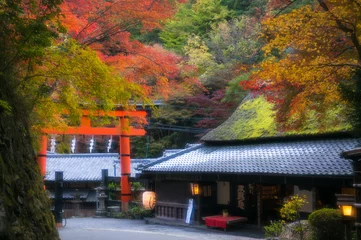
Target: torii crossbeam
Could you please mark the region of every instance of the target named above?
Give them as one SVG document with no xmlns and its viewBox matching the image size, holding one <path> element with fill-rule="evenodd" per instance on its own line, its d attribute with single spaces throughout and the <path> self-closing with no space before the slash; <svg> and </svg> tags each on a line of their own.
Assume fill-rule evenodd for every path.
<svg viewBox="0 0 361 240">
<path fill-rule="evenodd" d="M 128 210 L 129 202 L 132 197 L 129 179 L 131 173 L 130 162 L 130 136 L 144 136 L 147 132 L 143 129 L 136 129 L 130 126 L 129 125 L 129 117 L 146 117 L 147 113 L 145 110 L 127 111 L 118 110 L 112 111 L 106 114 L 101 111 L 97 112 L 96 116 L 108 116 L 120 118 L 120 124 L 115 127 L 91 127 L 91 123 L 89 115 L 89 111 L 83 109 L 80 126 L 76 127 L 68 127 L 59 129 L 51 128 L 46 128 L 42 129 L 43 134 L 41 141 L 41 148 L 38 154 L 38 161 L 42 177 L 46 175 L 46 165 L 47 143 L 48 141 L 47 134 L 81 135 L 106 135 L 119 136 L 120 148 L 121 182 L 121 193 L 122 211 L 124 212 Z"/>
</svg>

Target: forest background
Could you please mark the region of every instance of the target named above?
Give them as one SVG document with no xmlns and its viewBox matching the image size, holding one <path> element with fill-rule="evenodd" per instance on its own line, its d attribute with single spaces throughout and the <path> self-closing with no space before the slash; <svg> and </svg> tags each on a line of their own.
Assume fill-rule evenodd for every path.
<svg viewBox="0 0 361 240">
<path fill-rule="evenodd" d="M 261 0 L 194 0 L 192 1 L 145 1 L 136 5 L 127 3 L 90 1 L 65 1 L 62 7 L 69 36 L 96 51 L 103 62 L 117 69 L 118 73 L 128 81 L 141 85 L 144 96 L 149 100 L 164 100 L 163 104 L 147 121 L 147 137 L 132 138 L 132 158 L 159 157 L 165 148 L 183 148 L 185 144 L 197 142 L 203 134 L 216 127 L 227 119 L 250 92 L 254 95 L 261 94 L 275 106 L 278 129 L 303 129 L 311 117 L 324 126 L 349 118 L 353 123 L 355 128 L 359 128 L 359 83 L 358 76 L 360 55 L 359 36 L 359 15 L 356 10 L 360 8 L 359 1 Z M 108 139 L 105 137 L 96 139 L 96 152 L 105 152 Z M 70 152 L 70 139 L 63 136 L 59 148 L 59 152 Z M 91 137 L 78 138 L 78 151 L 86 151 Z M 128 12 L 119 14 L 121 7 L 126 8 Z M 116 139 L 112 151 L 118 152 Z"/>
<path fill-rule="evenodd" d="M 0 214 L 0 238 L 5 239 L 57 239 L 57 234 L 36 162 L 35 151 L 41 127 L 61 127 L 78 123 L 82 108 L 87 108 L 94 115 L 100 110 L 108 111 L 119 105 L 132 109 L 135 103 L 149 104 L 156 100 L 162 100 L 163 104 L 147 120 L 148 136 L 132 140 L 132 158 L 158 157 L 164 148 L 182 148 L 187 142 L 196 142 L 202 134 L 217 126 L 229 117 L 247 95 L 262 95 L 275 106 L 275 118 L 280 129 L 299 129 L 306 126 L 310 117 L 324 125 L 347 118 L 353 125 L 357 133 L 360 128 L 361 53 L 360 36 L 361 2 L 356 0 L 193 0 L 186 1 L 164 0 L 0 0 L 0 173 Z M 57 136 L 57 152 L 70 152 L 71 137 Z M 77 152 L 86 151 L 91 138 L 80 137 L 77 141 Z M 105 152 L 108 139 L 95 139 L 97 152 Z M 110 117 L 98 124 L 113 124 Z M 138 119 L 135 124 L 143 124 L 144 120 Z"/>
</svg>

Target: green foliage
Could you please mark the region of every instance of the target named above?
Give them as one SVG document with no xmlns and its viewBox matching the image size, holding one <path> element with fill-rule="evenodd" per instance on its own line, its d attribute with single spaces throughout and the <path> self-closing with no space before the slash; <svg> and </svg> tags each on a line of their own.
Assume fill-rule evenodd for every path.
<svg viewBox="0 0 361 240">
<path fill-rule="evenodd" d="M 312 228 L 312 233 L 313 239 L 322 240 L 335 240 L 342 239 L 344 234 L 342 220 L 342 214 L 340 210 L 334 209 L 325 208 L 313 212 L 309 215 L 308 219 L 310 224 Z"/>
<path fill-rule="evenodd" d="M 265 231 L 265 236 L 272 239 L 272 238 L 276 238 L 280 236 L 284 229 L 284 221 L 280 220 L 278 221 L 271 221 L 271 224 L 268 226 L 266 226 L 264 227 Z"/>
<path fill-rule="evenodd" d="M 34 67 L 40 65 L 40 60 L 45 54 L 46 50 L 54 41 L 60 26 L 56 20 L 59 15 L 58 5 L 62 1 L 54 0 L 41 1 L 35 0 L 22 1 L 18 0 L 10 1 L 0 1 L 0 97 L 0 187 L 1 191 L 0 198 L 0 211 L 5 214 L 0 217 L 1 224 L 0 239 L 45 239 L 54 240 L 59 238 L 54 219 L 50 209 L 50 202 L 43 188 L 43 180 L 40 176 L 34 150 L 31 144 L 31 138 L 29 132 L 29 114 L 32 110 L 27 107 L 27 103 L 38 96 L 37 92 L 21 92 L 23 85 L 33 80 L 24 77 L 33 72 Z"/>
<path fill-rule="evenodd" d="M 119 188 L 119 184 L 118 184 L 114 182 L 109 182 L 107 187 L 108 193 L 108 198 L 111 200 L 115 200 L 116 198 L 116 192 Z"/>
<path fill-rule="evenodd" d="M 55 21 L 53 21 L 59 13 L 58 5 L 61 2 L 57 0 L 52 0 L 41 2 L 31 0 L 23 3 L 20 1 L 8 1 L 0 2 L 0 22 L 2 23 L 1 28 L 0 41 L 1 61 L 2 67 L 7 67 L 4 69 L 17 65 L 22 60 L 26 60 L 44 55 L 45 48 L 51 45 L 52 41 L 57 37 L 57 31 L 62 27 Z"/>
<path fill-rule="evenodd" d="M 143 187 L 141 183 L 139 182 L 132 182 L 131 184 L 133 192 L 134 191 L 138 191 Z"/>
<path fill-rule="evenodd" d="M 306 226 L 301 222 L 300 213 L 301 209 L 306 203 L 307 205 L 306 196 L 301 197 L 297 195 L 290 197 L 290 200 L 285 203 L 281 209 L 280 212 L 281 217 L 284 218 L 289 221 L 294 221 L 296 222 L 292 225 L 292 229 L 297 233 L 301 240 L 304 239 L 305 231 Z"/>
<path fill-rule="evenodd" d="M 256 15 L 260 15 L 259 17 L 263 15 L 265 11 L 267 6 L 268 0 L 251 0 L 253 1 L 245 0 L 222 0 L 222 5 L 226 6 L 235 13 L 236 16 L 243 15 L 250 15 L 248 16 Z"/>
<path fill-rule="evenodd" d="M 0 113 L 11 114 L 11 108 L 9 104 L 7 104 L 9 103 L 3 100 L 0 100 Z"/>
<path fill-rule="evenodd" d="M 142 219 L 145 217 L 154 217 L 154 212 L 151 210 L 147 210 L 140 206 L 132 206 L 130 210 L 124 213 L 118 213 L 112 217 L 126 219 Z"/>
<path fill-rule="evenodd" d="M 232 14 L 226 7 L 222 5 L 220 0 L 198 0 L 193 4 L 190 2 L 186 4 L 182 4 L 179 9 L 174 18 L 166 23 L 164 30 L 160 33 L 160 38 L 164 43 L 165 47 L 172 49 L 179 53 L 182 52 L 183 47 L 185 46 L 188 38 L 193 34 L 202 37 L 207 36 L 210 31 L 211 31 L 212 27 L 217 25 L 218 23 L 230 18 Z"/>
<path fill-rule="evenodd" d="M 214 57 L 217 63 L 223 63 L 252 64 L 260 60 L 262 56 L 260 49 L 264 42 L 259 37 L 261 30 L 261 25 L 258 20 L 253 17 L 241 16 L 239 18 L 235 18 L 227 21 L 222 21 L 212 28 L 212 30 L 209 35 L 209 39 L 208 44 L 209 48 L 214 55 Z"/>
<path fill-rule="evenodd" d="M 353 126 L 353 128 L 357 134 L 361 135 L 361 70 L 356 70 L 353 76 L 353 81 L 349 81 L 345 80 L 340 83 L 340 90 L 344 99 L 346 99 L 351 106 L 349 111 L 347 113 Z"/>
<path fill-rule="evenodd" d="M 133 83 L 128 82 L 115 73 L 111 68 L 101 61 L 96 52 L 86 47 L 81 46 L 72 40 L 67 40 L 58 46 L 54 46 L 46 49 L 47 55 L 42 58 L 42 67 L 34 69 L 32 75 L 27 77 L 32 79 L 24 83 L 20 93 L 28 98 L 29 108 L 33 110 L 31 114 L 31 121 L 34 130 L 38 130 L 43 127 L 62 127 L 67 124 L 78 124 L 81 111 L 85 105 L 92 115 L 96 114 L 97 110 L 109 111 L 117 104 L 127 105 L 128 100 L 132 98 L 136 101 L 142 93 L 140 87 Z M 63 112 L 68 112 L 69 116 L 63 117 Z"/>
<path fill-rule="evenodd" d="M 228 82 L 228 84 L 225 96 L 223 100 L 223 101 L 228 102 L 240 102 L 246 97 L 248 93 L 240 86 L 240 83 L 248 78 L 249 74 L 242 74 Z"/>
<path fill-rule="evenodd" d="M 197 66 L 199 74 L 201 75 L 214 68 L 216 63 L 213 61 L 213 57 L 211 53 L 209 53 L 209 49 L 206 45 L 204 41 L 201 40 L 199 36 L 192 35 L 187 41 L 187 45 L 184 48 L 186 56 L 188 56 L 188 61 L 187 61 L 189 64 Z"/>
<path fill-rule="evenodd" d="M 139 189 L 140 191 L 143 187 L 143 185 L 139 182 L 132 182 L 131 185 L 133 196 L 134 201 L 138 201 L 142 199 L 140 199 L 141 195 L 139 195 Z"/>
<path fill-rule="evenodd" d="M 117 183 L 113 182 L 109 182 L 107 188 L 108 186 L 108 190 L 116 190 L 120 187 L 119 186 Z"/>
<path fill-rule="evenodd" d="M 301 197 L 297 195 L 293 196 L 292 196 L 290 200 L 286 202 L 280 211 L 281 217 L 286 219 L 290 221 L 294 221 L 295 220 L 300 219 L 300 211 L 305 204 L 307 203 L 306 198 L 306 196 Z"/>
</svg>

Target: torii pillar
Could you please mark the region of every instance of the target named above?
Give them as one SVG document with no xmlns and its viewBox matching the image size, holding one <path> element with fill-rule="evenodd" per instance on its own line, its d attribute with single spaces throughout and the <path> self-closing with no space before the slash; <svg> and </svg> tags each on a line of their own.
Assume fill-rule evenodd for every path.
<svg viewBox="0 0 361 240">
<path fill-rule="evenodd" d="M 119 140 L 120 144 L 120 155 L 121 177 L 121 196 L 122 208 L 122 212 L 125 212 L 129 210 L 129 202 L 132 200 L 131 185 L 129 181 L 129 178 L 131 174 L 131 168 L 130 163 L 131 165 L 130 156 L 130 139 L 129 122 L 129 118 L 125 117 L 121 118 L 122 133 Z"/>
<path fill-rule="evenodd" d="M 45 177 L 46 171 L 47 134 L 83 135 L 104 135 L 119 136 L 120 152 L 121 182 L 121 191 L 122 211 L 125 212 L 129 210 L 129 203 L 132 199 L 131 187 L 129 182 L 129 178 L 131 173 L 130 166 L 131 166 L 130 159 L 130 136 L 144 136 L 146 133 L 144 129 L 135 129 L 129 126 L 129 117 L 146 117 L 147 113 L 143 110 L 137 111 L 113 111 L 107 114 L 108 116 L 119 117 L 121 122 L 118 126 L 110 128 L 102 127 L 91 127 L 91 124 L 88 111 L 84 109 L 81 121 L 81 125 L 77 127 L 68 127 L 60 130 L 47 128 L 42 130 L 44 134 L 41 139 L 41 148 L 38 154 L 38 159 L 41 175 Z M 97 116 L 105 116 L 105 112 L 99 111 Z"/>
<path fill-rule="evenodd" d="M 45 181 L 46 171 L 46 162 L 47 148 L 47 144 L 48 140 L 47 135 L 46 136 L 45 134 L 41 136 L 40 149 L 37 155 L 38 164 L 39 166 L 41 175 L 44 179 Z"/>
</svg>

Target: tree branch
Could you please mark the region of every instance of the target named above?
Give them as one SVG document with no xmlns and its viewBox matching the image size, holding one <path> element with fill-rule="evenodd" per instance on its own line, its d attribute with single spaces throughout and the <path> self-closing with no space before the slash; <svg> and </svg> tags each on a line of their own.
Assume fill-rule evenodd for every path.
<svg viewBox="0 0 361 240">
<path fill-rule="evenodd" d="M 361 46 L 356 33 L 356 30 L 348 27 L 343 24 L 342 21 L 333 14 L 332 13 L 329 9 L 324 0 L 318 0 L 319 4 L 324 11 L 329 12 L 334 18 L 335 16 L 335 20 L 341 31 L 350 34 L 351 40 L 356 49 L 358 56 L 358 60 L 360 63 L 361 59 Z"/>
<path fill-rule="evenodd" d="M 298 0 L 292 0 L 294 1 L 290 1 L 287 5 L 282 8 L 281 8 L 279 12 L 273 16 L 274 18 L 278 16 L 279 15 L 291 5 Z"/>
</svg>

